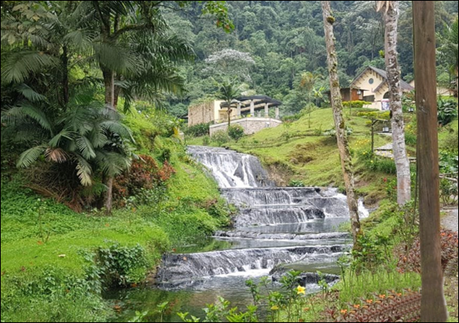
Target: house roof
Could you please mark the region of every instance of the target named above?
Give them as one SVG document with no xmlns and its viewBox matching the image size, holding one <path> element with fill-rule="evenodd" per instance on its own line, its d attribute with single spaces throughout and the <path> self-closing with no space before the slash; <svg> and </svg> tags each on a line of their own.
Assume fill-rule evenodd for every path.
<svg viewBox="0 0 459 323">
<path fill-rule="evenodd" d="M 386 71 L 380 69 L 372 66 L 368 66 L 365 70 L 360 73 L 353 81 L 351 84 L 354 84 L 369 68 L 378 74 L 387 82 L 387 75 Z M 402 80 L 400 80 L 400 84 L 402 91 L 410 91 L 414 90 L 414 87 Z M 385 83 L 383 82 L 373 91 L 375 92 Z"/>
</svg>

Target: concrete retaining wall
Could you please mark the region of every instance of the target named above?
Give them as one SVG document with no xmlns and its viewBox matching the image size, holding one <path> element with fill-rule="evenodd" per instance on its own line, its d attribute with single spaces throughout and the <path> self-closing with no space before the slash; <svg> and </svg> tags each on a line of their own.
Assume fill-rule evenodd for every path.
<svg viewBox="0 0 459 323">
<path fill-rule="evenodd" d="M 231 120 L 231 125 L 240 124 L 244 129 L 244 133 L 248 135 L 253 134 L 262 130 L 266 128 L 271 128 L 279 126 L 283 122 L 279 120 L 271 118 L 249 117 L 247 118 L 238 119 L 234 120 Z M 217 130 L 222 130 L 226 131 L 228 126 L 227 122 L 222 122 L 222 123 L 211 125 L 209 131 L 211 137 Z"/>
</svg>

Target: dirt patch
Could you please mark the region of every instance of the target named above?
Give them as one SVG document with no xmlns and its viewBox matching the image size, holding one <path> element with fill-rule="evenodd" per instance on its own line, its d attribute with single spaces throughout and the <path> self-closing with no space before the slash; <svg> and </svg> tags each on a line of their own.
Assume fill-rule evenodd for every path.
<svg viewBox="0 0 459 323">
<path fill-rule="evenodd" d="M 294 174 L 293 173 L 293 172 L 288 165 L 279 162 L 275 162 L 273 163 L 265 166 L 269 176 L 269 178 L 275 182 L 277 186 L 287 186 L 290 181 L 290 180 Z"/>
<path fill-rule="evenodd" d="M 314 154 L 316 153 L 317 145 L 316 143 L 308 143 L 304 144 L 298 144 L 295 146 L 295 150 L 290 153 L 288 157 L 289 157 L 291 163 L 294 164 L 303 164 L 303 165 L 314 160 L 315 160 L 315 158 Z"/>
</svg>

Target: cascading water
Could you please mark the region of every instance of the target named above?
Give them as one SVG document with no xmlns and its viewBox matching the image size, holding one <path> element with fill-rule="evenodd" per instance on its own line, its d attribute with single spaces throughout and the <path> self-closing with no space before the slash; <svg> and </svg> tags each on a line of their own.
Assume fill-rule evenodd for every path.
<svg viewBox="0 0 459 323">
<path fill-rule="evenodd" d="M 336 189 L 278 187 L 270 180 L 266 171 L 256 157 L 221 148 L 189 146 L 188 151 L 196 160 L 206 166 L 220 186 L 222 195 L 230 202 L 239 207 L 240 211 L 234 220 L 234 231 L 217 231 L 214 238 L 233 242 L 231 249 L 219 251 L 202 252 L 187 254 L 173 254 L 165 255 L 157 275 L 157 283 L 161 288 L 170 289 L 189 287 L 207 288 L 209 277 L 244 276 L 267 274 L 276 265 L 295 262 L 308 266 L 335 262 L 350 241 L 348 233 L 335 232 L 335 226 L 350 218 L 345 196 L 337 193 Z M 360 205 L 361 216 L 366 216 L 364 207 Z"/>
</svg>

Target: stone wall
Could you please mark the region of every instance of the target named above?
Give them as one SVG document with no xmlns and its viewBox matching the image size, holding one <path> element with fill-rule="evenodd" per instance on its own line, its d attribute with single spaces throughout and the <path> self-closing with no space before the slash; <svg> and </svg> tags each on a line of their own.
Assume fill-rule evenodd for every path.
<svg viewBox="0 0 459 323">
<path fill-rule="evenodd" d="M 249 117 L 247 118 L 238 119 L 234 120 L 231 120 L 231 125 L 240 124 L 244 129 L 244 133 L 248 135 L 253 134 L 262 130 L 266 128 L 271 128 L 276 127 L 282 123 L 281 121 L 276 119 L 270 118 Z M 226 131 L 228 125 L 226 121 L 221 123 L 210 126 L 210 137 L 218 130 L 222 130 Z"/>
</svg>

